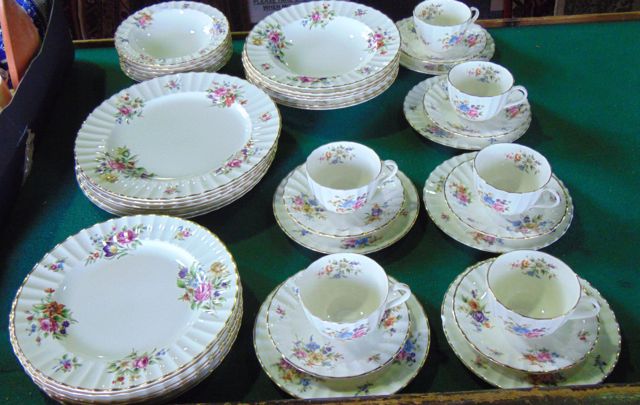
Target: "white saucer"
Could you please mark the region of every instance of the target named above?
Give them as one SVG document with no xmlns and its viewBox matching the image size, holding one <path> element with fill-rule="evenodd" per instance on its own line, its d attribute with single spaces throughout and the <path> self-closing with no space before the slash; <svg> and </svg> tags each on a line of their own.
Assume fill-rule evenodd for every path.
<svg viewBox="0 0 640 405">
<path fill-rule="evenodd" d="M 459 242 L 476 249 L 490 252 L 501 253 L 521 249 L 536 250 L 547 246 L 558 240 L 568 229 L 572 221 L 574 208 L 568 191 L 561 181 L 555 178 L 563 192 L 563 198 L 566 202 L 567 212 L 561 222 L 552 232 L 539 236 L 517 239 L 503 239 L 479 231 L 467 225 L 456 216 L 448 205 L 445 196 L 445 181 L 447 177 L 455 167 L 468 160 L 473 159 L 476 153 L 472 152 L 456 156 L 444 162 L 433 170 L 425 183 L 423 191 L 423 199 L 427 212 L 434 223 L 445 233 Z"/>
<path fill-rule="evenodd" d="M 365 206 L 351 214 L 338 214 L 327 210 L 318 202 L 308 184 L 305 167 L 302 165 L 296 168 L 286 183 L 283 198 L 284 205 L 290 217 L 302 227 L 315 234 L 332 237 L 352 237 L 365 235 L 378 230 L 387 225 L 399 215 L 404 204 L 404 192 L 399 177 L 394 177 L 385 183 Z"/>
<path fill-rule="evenodd" d="M 411 317 L 411 323 L 410 334 L 403 348 L 390 365 L 376 373 L 360 377 L 339 379 L 320 379 L 299 371 L 281 357 L 280 353 L 275 349 L 268 334 L 267 321 L 267 311 L 273 292 L 263 303 L 257 316 L 254 328 L 254 346 L 259 361 L 264 371 L 275 384 L 289 394 L 298 398 L 328 398 L 370 395 L 388 395 L 396 393 L 410 383 L 424 365 L 430 344 L 430 329 L 426 314 L 415 296 L 411 296 L 406 303 Z"/>
<path fill-rule="evenodd" d="M 529 103 L 525 100 L 522 104 L 502 110 L 501 112 L 491 119 L 484 121 L 470 121 L 460 117 L 455 111 L 449 100 L 447 87 L 448 87 L 447 77 L 438 77 L 433 85 L 427 89 L 423 101 L 426 115 L 439 127 L 449 132 L 454 132 L 471 137 L 488 137 L 486 138 L 498 137 L 510 133 L 521 127 L 530 125 L 531 120 L 531 111 Z"/>
<path fill-rule="evenodd" d="M 291 218 L 287 212 L 283 202 L 283 198 L 285 186 L 293 171 L 280 183 L 274 195 L 273 208 L 275 218 L 282 231 L 295 242 L 311 250 L 327 254 L 345 252 L 368 254 L 385 248 L 395 243 L 407 234 L 416 221 L 420 204 L 416 188 L 406 176 L 400 170 L 397 175 L 403 187 L 405 196 L 405 202 L 398 216 L 386 226 L 375 232 L 362 236 L 339 238 L 316 235 L 302 227 Z"/>
<path fill-rule="evenodd" d="M 389 365 L 402 348 L 408 336 L 411 322 L 407 308 L 404 304 L 388 311 L 381 320 L 379 329 L 355 341 L 345 341 L 325 337 L 308 320 L 294 291 L 295 286 L 290 279 L 277 289 L 269 305 L 267 316 L 267 324 L 269 335 L 275 347 L 290 364 L 302 371 L 320 378 L 340 378 L 362 376 L 372 373 Z"/>
<path fill-rule="evenodd" d="M 446 202 L 456 217 L 470 227 L 486 234 L 505 239 L 524 239 L 543 236 L 552 232 L 557 228 L 568 213 L 569 207 L 566 200 L 562 200 L 558 205 L 552 208 L 533 208 L 521 214 L 507 217 L 501 216 L 485 206 L 475 189 L 473 173 L 473 161 L 469 160 L 462 163 L 449 173 L 444 184 Z M 564 195 L 565 191 L 556 178 L 552 177 L 549 183 L 549 187 L 556 191 L 560 197 Z"/>
<path fill-rule="evenodd" d="M 407 95 L 404 101 L 403 111 L 411 127 L 423 136 L 432 141 L 443 145 L 460 149 L 473 150 L 478 150 L 495 143 L 500 143 L 513 142 L 520 138 L 528 129 L 529 123 L 501 136 L 487 137 L 468 136 L 456 131 L 452 132 L 442 129 L 432 121 L 426 113 L 423 105 L 423 101 L 426 91 L 439 80 L 436 76 L 417 83 Z"/>
<path fill-rule="evenodd" d="M 454 292 L 461 279 L 476 267 L 489 264 L 493 259 L 475 264 L 470 267 L 453 281 L 446 292 L 441 309 L 441 317 L 446 338 L 458 358 L 475 374 L 490 384 L 502 388 L 523 388 L 535 386 L 556 386 L 589 385 L 601 383 L 612 371 L 616 364 L 620 353 L 621 341 L 619 327 L 614 314 L 606 301 L 595 288 L 586 281 L 581 279 L 581 283 L 587 294 L 595 298 L 601 307 L 598 317 L 600 325 L 599 337 L 594 349 L 582 362 L 571 369 L 555 373 L 539 374 L 532 374 L 514 370 L 493 363 L 477 352 L 466 340 L 454 320 L 453 309 Z"/>
<path fill-rule="evenodd" d="M 581 362 L 594 349 L 598 336 L 599 327 L 597 317 L 569 321 L 551 335 L 536 338 L 537 329 L 524 326 L 508 326 L 500 319 L 493 316 L 489 300 L 486 278 L 489 262 L 474 267 L 459 281 L 454 293 L 454 319 L 460 331 L 469 344 L 491 361 L 502 366 L 530 373 L 548 373 L 570 368 Z"/>
</svg>

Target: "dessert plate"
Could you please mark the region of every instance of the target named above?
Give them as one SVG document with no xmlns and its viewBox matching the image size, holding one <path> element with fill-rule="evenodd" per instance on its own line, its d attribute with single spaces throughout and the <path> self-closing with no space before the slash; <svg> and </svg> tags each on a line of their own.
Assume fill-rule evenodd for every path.
<svg viewBox="0 0 640 405">
<path fill-rule="evenodd" d="M 302 227 L 315 234 L 332 237 L 339 237 L 360 236 L 379 230 L 397 218 L 404 205 L 404 191 L 399 177 L 394 177 L 381 186 L 374 196 L 365 206 L 351 214 L 338 214 L 327 210 L 318 202 L 308 184 L 305 167 L 302 165 L 294 170 L 293 174 L 289 177 L 284 190 L 283 203 L 287 212 L 292 219 Z"/>
<path fill-rule="evenodd" d="M 250 171 L 267 156 L 277 141 L 280 128 L 279 114 L 275 105 L 263 91 L 243 80 L 230 76 L 211 73 L 188 73 L 156 78 L 130 87 L 106 100 L 91 113 L 80 129 L 75 145 L 75 152 L 78 165 L 91 182 L 107 192 L 142 199 L 171 199 L 199 194 L 228 185 Z M 171 185 L 177 190 L 169 197 L 164 191 Z"/>
<path fill-rule="evenodd" d="M 120 218 L 95 225 L 69 238 L 57 246 L 40 261 L 26 278 L 13 303 L 10 318 L 10 332 L 13 349 L 24 367 L 34 379 L 51 382 L 69 389 L 100 394 L 147 385 L 173 377 L 195 364 L 212 350 L 227 333 L 239 299 L 239 278 L 233 258 L 219 239 L 204 228 L 192 222 L 165 216 L 134 216 Z"/>
<path fill-rule="evenodd" d="M 476 192 L 473 171 L 473 160 L 469 160 L 462 163 L 451 171 L 447 177 L 443 186 L 446 201 L 449 207 L 456 217 L 470 227 L 489 235 L 504 239 L 523 239 L 543 236 L 552 232 L 560 225 L 567 214 L 570 207 L 567 201 L 562 201 L 556 206 L 552 208 L 532 208 L 518 215 L 502 216 L 485 206 L 481 199 L 480 195 Z M 557 179 L 552 177 L 548 186 L 559 194 L 562 198 L 564 191 Z M 545 194 L 546 199 L 554 198 Z M 495 204 L 499 204 L 498 200 Z"/>
<path fill-rule="evenodd" d="M 389 365 L 402 349 L 408 337 L 410 326 L 409 312 L 404 304 L 386 311 L 380 322 L 378 330 L 372 332 L 354 342 L 328 338 L 320 333 L 307 318 L 294 291 L 295 286 L 291 278 L 275 291 L 268 308 L 267 317 L 268 332 L 275 348 L 287 362 L 307 374 L 322 378 L 340 378 L 361 376 L 372 373 Z"/>
<path fill-rule="evenodd" d="M 571 198 L 567 189 L 561 181 L 554 176 L 554 179 L 563 191 L 562 195 L 567 207 L 566 213 L 558 226 L 552 231 L 544 235 L 527 238 L 515 239 L 505 239 L 486 234 L 468 226 L 455 215 L 447 203 L 445 195 L 445 182 L 450 173 L 462 163 L 473 159 L 476 153 L 472 152 L 456 156 L 444 162 L 433 170 L 425 183 L 423 191 L 423 200 L 428 214 L 434 223 L 445 233 L 459 242 L 476 249 L 489 252 L 500 253 L 522 249 L 537 250 L 552 244 L 565 234 L 572 221 L 574 209 Z"/>
<path fill-rule="evenodd" d="M 471 137 L 495 137 L 510 133 L 523 126 L 531 121 L 531 113 L 528 101 L 518 105 L 505 109 L 500 113 L 491 119 L 484 121 L 470 121 L 460 117 L 451 105 L 449 101 L 447 90 L 447 78 L 443 76 L 437 78 L 434 84 L 426 90 L 423 103 L 427 116 L 439 127 L 446 131 L 459 133 Z M 470 112 L 474 109 L 474 105 L 469 105 Z"/>
<path fill-rule="evenodd" d="M 530 373 L 546 373 L 555 372 L 572 367 L 581 362 L 594 349 L 598 336 L 598 317 L 569 321 L 550 336 L 536 337 L 536 329 L 518 325 L 507 324 L 493 315 L 489 301 L 486 277 L 489 263 L 475 266 L 460 279 L 454 292 L 453 307 L 454 321 L 468 343 L 489 360 L 502 366 Z"/>
<path fill-rule="evenodd" d="M 438 77 L 433 77 L 419 83 L 408 93 L 404 101 L 403 111 L 407 120 L 413 129 L 423 136 L 432 141 L 443 145 L 460 149 L 474 150 L 478 150 L 495 143 L 500 143 L 513 142 L 518 139 L 527 131 L 530 121 L 526 121 L 522 126 L 512 131 L 499 136 L 487 137 L 468 136 L 458 132 L 451 132 L 443 129 L 433 122 L 426 113 L 423 104 L 423 100 L 426 93 L 429 88 L 438 82 Z"/>
<path fill-rule="evenodd" d="M 474 264 L 454 280 L 445 294 L 441 309 L 441 316 L 445 335 L 449 344 L 456 355 L 468 369 L 488 383 L 501 388 L 525 388 L 535 386 L 557 386 L 590 385 L 601 383 L 613 370 L 618 360 L 621 346 L 621 338 L 618 324 L 614 314 L 606 300 L 585 280 L 580 280 L 586 294 L 596 298 L 601 308 L 598 316 L 600 329 L 598 339 L 593 350 L 586 357 L 583 361 L 572 368 L 554 373 L 542 374 L 536 374 L 526 373 L 498 365 L 490 361 L 476 351 L 467 341 L 455 322 L 453 312 L 453 304 L 454 292 L 461 279 L 468 273 L 477 267 L 487 265 L 494 259 Z"/>
<path fill-rule="evenodd" d="M 420 204 L 417 191 L 409 179 L 403 173 L 398 172 L 397 176 L 400 180 L 404 191 L 404 204 L 398 216 L 386 226 L 377 231 L 361 236 L 338 238 L 313 234 L 294 221 L 287 212 L 283 201 L 284 189 L 290 175 L 281 182 L 274 195 L 273 204 L 273 209 L 276 221 L 285 234 L 295 242 L 311 250 L 326 254 L 344 252 L 367 254 L 383 249 L 395 243 L 408 233 L 416 221 Z"/>
<path fill-rule="evenodd" d="M 410 383 L 424 365 L 430 344 L 430 328 L 425 312 L 415 296 L 411 296 L 406 303 L 411 319 L 411 324 L 409 336 L 402 349 L 395 357 L 391 364 L 378 372 L 359 377 L 338 379 L 321 379 L 299 371 L 284 359 L 273 345 L 268 333 L 267 320 L 267 311 L 273 292 L 262 305 L 256 319 L 254 329 L 254 346 L 259 361 L 264 371 L 275 384 L 289 394 L 297 398 L 323 398 L 372 395 L 388 395 L 396 393 Z"/>
</svg>

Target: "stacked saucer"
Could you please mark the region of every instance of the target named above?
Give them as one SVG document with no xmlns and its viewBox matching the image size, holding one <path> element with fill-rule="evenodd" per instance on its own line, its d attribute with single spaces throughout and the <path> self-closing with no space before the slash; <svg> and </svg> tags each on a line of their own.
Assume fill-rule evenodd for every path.
<svg viewBox="0 0 640 405">
<path fill-rule="evenodd" d="M 449 344 L 465 366 L 485 381 L 501 388 L 522 388 L 534 386 L 562 386 L 599 384 L 610 374 L 616 364 L 620 351 L 620 332 L 615 316 L 605 299 L 585 280 L 579 280 L 584 296 L 594 300 L 600 311 L 596 317 L 569 320 L 552 334 L 542 336 L 544 328 L 513 327 L 504 323 L 496 314 L 488 299 L 487 272 L 496 259 L 490 259 L 470 267 L 454 281 L 446 292 L 441 310 L 444 330 Z M 509 332 L 509 327 L 521 336 L 516 336 Z"/>
<path fill-rule="evenodd" d="M 53 398 L 62 402 L 94 402 L 125 403 L 166 399 L 182 393 L 208 376 L 223 360 L 235 341 L 242 317 L 242 293 L 235 261 L 222 242 L 206 229 L 192 222 L 165 216 L 134 216 L 120 218 L 97 224 L 70 237 L 50 251 L 32 270 L 17 293 L 10 314 L 10 336 L 13 349 L 25 371 L 40 388 Z"/>
<path fill-rule="evenodd" d="M 447 51 L 439 53 L 431 51 L 426 47 L 417 33 L 411 17 L 395 22 L 400 33 L 402 40 L 400 52 L 400 64 L 408 69 L 418 72 L 436 75 L 446 74 L 452 67 L 462 62 L 470 60 L 489 60 L 493 57 L 495 50 L 495 43 L 490 34 L 483 28 L 476 24 L 472 24 L 463 35 L 452 39 L 452 45 Z"/>
<path fill-rule="evenodd" d="M 263 89 L 278 103 L 297 108 L 315 110 L 326 110 L 346 107 L 362 103 L 384 92 L 394 81 L 398 73 L 399 63 L 400 34 L 391 20 L 379 11 L 356 3 L 341 1 L 324 1 L 298 4 L 273 13 L 257 24 L 249 34 L 243 51 L 242 60 L 247 79 Z"/>
<path fill-rule="evenodd" d="M 120 24 L 115 34 L 115 45 L 120 61 L 120 66 L 125 74 L 136 81 L 142 81 L 163 75 L 194 71 L 217 71 L 227 63 L 233 52 L 228 20 L 220 11 L 206 4 L 188 1 L 171 1 L 147 7 L 130 16 Z"/>
<path fill-rule="evenodd" d="M 273 291 L 262 306 L 256 319 L 254 334 L 254 346 L 259 360 L 265 372 L 283 390 L 298 398 L 318 398 L 392 394 L 403 388 L 413 379 L 425 362 L 430 342 L 429 324 L 424 311 L 415 297 L 408 291 L 409 299 L 386 310 L 374 328 L 368 328 L 361 325 L 354 329 L 345 330 L 338 334 L 328 335 L 320 332 L 305 311 L 313 310 L 303 306 L 298 295 L 300 277 L 306 272 L 312 272 L 312 278 L 324 278 L 326 283 L 336 284 L 357 276 L 366 257 L 352 254 L 340 254 L 323 257 L 308 268 L 291 277 Z M 315 272 L 321 268 L 323 273 L 320 277 Z M 400 284 L 391 279 L 393 285 Z M 357 291 L 350 292 L 357 295 Z"/>
<path fill-rule="evenodd" d="M 220 208 L 236 200 L 253 188 L 266 173 L 275 155 L 280 129 L 280 117 L 277 107 L 263 91 L 239 78 L 212 73 L 186 73 L 157 78 L 132 86 L 106 100 L 91 113 L 80 130 L 75 144 L 76 176 L 81 189 L 92 202 L 104 210 L 119 215 L 142 213 L 161 213 L 185 217 L 200 215 Z"/>
</svg>

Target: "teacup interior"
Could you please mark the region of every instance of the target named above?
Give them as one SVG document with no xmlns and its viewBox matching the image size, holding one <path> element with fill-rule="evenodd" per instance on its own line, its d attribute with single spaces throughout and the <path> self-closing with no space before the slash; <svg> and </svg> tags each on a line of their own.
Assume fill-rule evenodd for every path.
<svg viewBox="0 0 640 405">
<path fill-rule="evenodd" d="M 501 95 L 508 91 L 513 85 L 513 77 L 508 70 L 498 65 L 487 62 L 470 62 L 457 65 L 451 69 L 448 76 L 450 85 L 452 85 L 461 92 L 472 96 L 483 97 L 491 97 Z"/>
<path fill-rule="evenodd" d="M 474 161 L 474 167 L 480 177 L 489 184 L 500 190 L 517 193 L 536 191 L 545 186 L 551 177 L 551 169 L 546 159 L 539 153 L 529 148 L 515 144 L 501 144 L 488 147 L 480 151 Z"/>
<path fill-rule="evenodd" d="M 368 26 L 358 21 L 346 17 L 336 16 L 323 29 L 306 27 L 298 21 L 285 25 L 283 30 L 288 46 L 284 53 L 284 63 L 291 72 L 298 75 L 318 78 L 323 77 L 329 77 L 343 74 L 353 71 L 371 59 L 375 53 L 368 51 L 368 37 L 374 33 Z"/>
<path fill-rule="evenodd" d="M 132 47 L 138 51 L 156 58 L 171 58 L 189 55 L 205 47 L 211 39 L 212 18 L 203 13 L 195 10 L 183 9 L 168 9 L 156 12 L 152 16 L 152 21 L 143 29 L 132 30 L 130 38 Z"/>
<path fill-rule="evenodd" d="M 466 22 L 471 16 L 471 12 L 468 6 L 458 1 L 442 0 L 436 1 L 429 1 L 421 3 L 416 9 L 415 14 L 422 21 L 430 25 L 443 26 L 451 26 L 460 25 Z"/>
<path fill-rule="evenodd" d="M 360 145 L 349 143 L 335 143 L 326 145 L 314 151 L 307 160 L 306 166 L 308 174 L 314 181 L 322 186 L 339 190 L 347 190 L 354 189 L 368 185 L 379 175 L 381 168 L 379 157 L 370 149 Z"/>
</svg>

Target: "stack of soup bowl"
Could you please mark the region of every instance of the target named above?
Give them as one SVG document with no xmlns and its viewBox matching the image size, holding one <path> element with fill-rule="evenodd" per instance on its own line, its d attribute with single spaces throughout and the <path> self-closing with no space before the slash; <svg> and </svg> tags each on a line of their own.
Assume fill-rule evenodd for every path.
<svg viewBox="0 0 640 405">
<path fill-rule="evenodd" d="M 192 71 L 217 71 L 227 63 L 233 53 L 229 25 L 225 16 L 218 10 L 206 4 L 188 1 L 171 1 L 147 7 L 135 13 L 122 22 L 115 34 L 115 45 L 123 72 L 135 81 L 141 81 L 164 75 Z"/>
<path fill-rule="evenodd" d="M 257 24 L 248 35 L 242 57 L 247 79 L 263 89 L 279 103 L 296 108 L 324 110 L 346 107 L 364 102 L 384 92 L 395 81 L 399 66 L 400 35 L 396 27 L 388 17 L 376 10 L 356 3 L 341 1 L 323 1 L 319 2 L 308 2 L 288 7 L 272 14 Z"/>
</svg>

